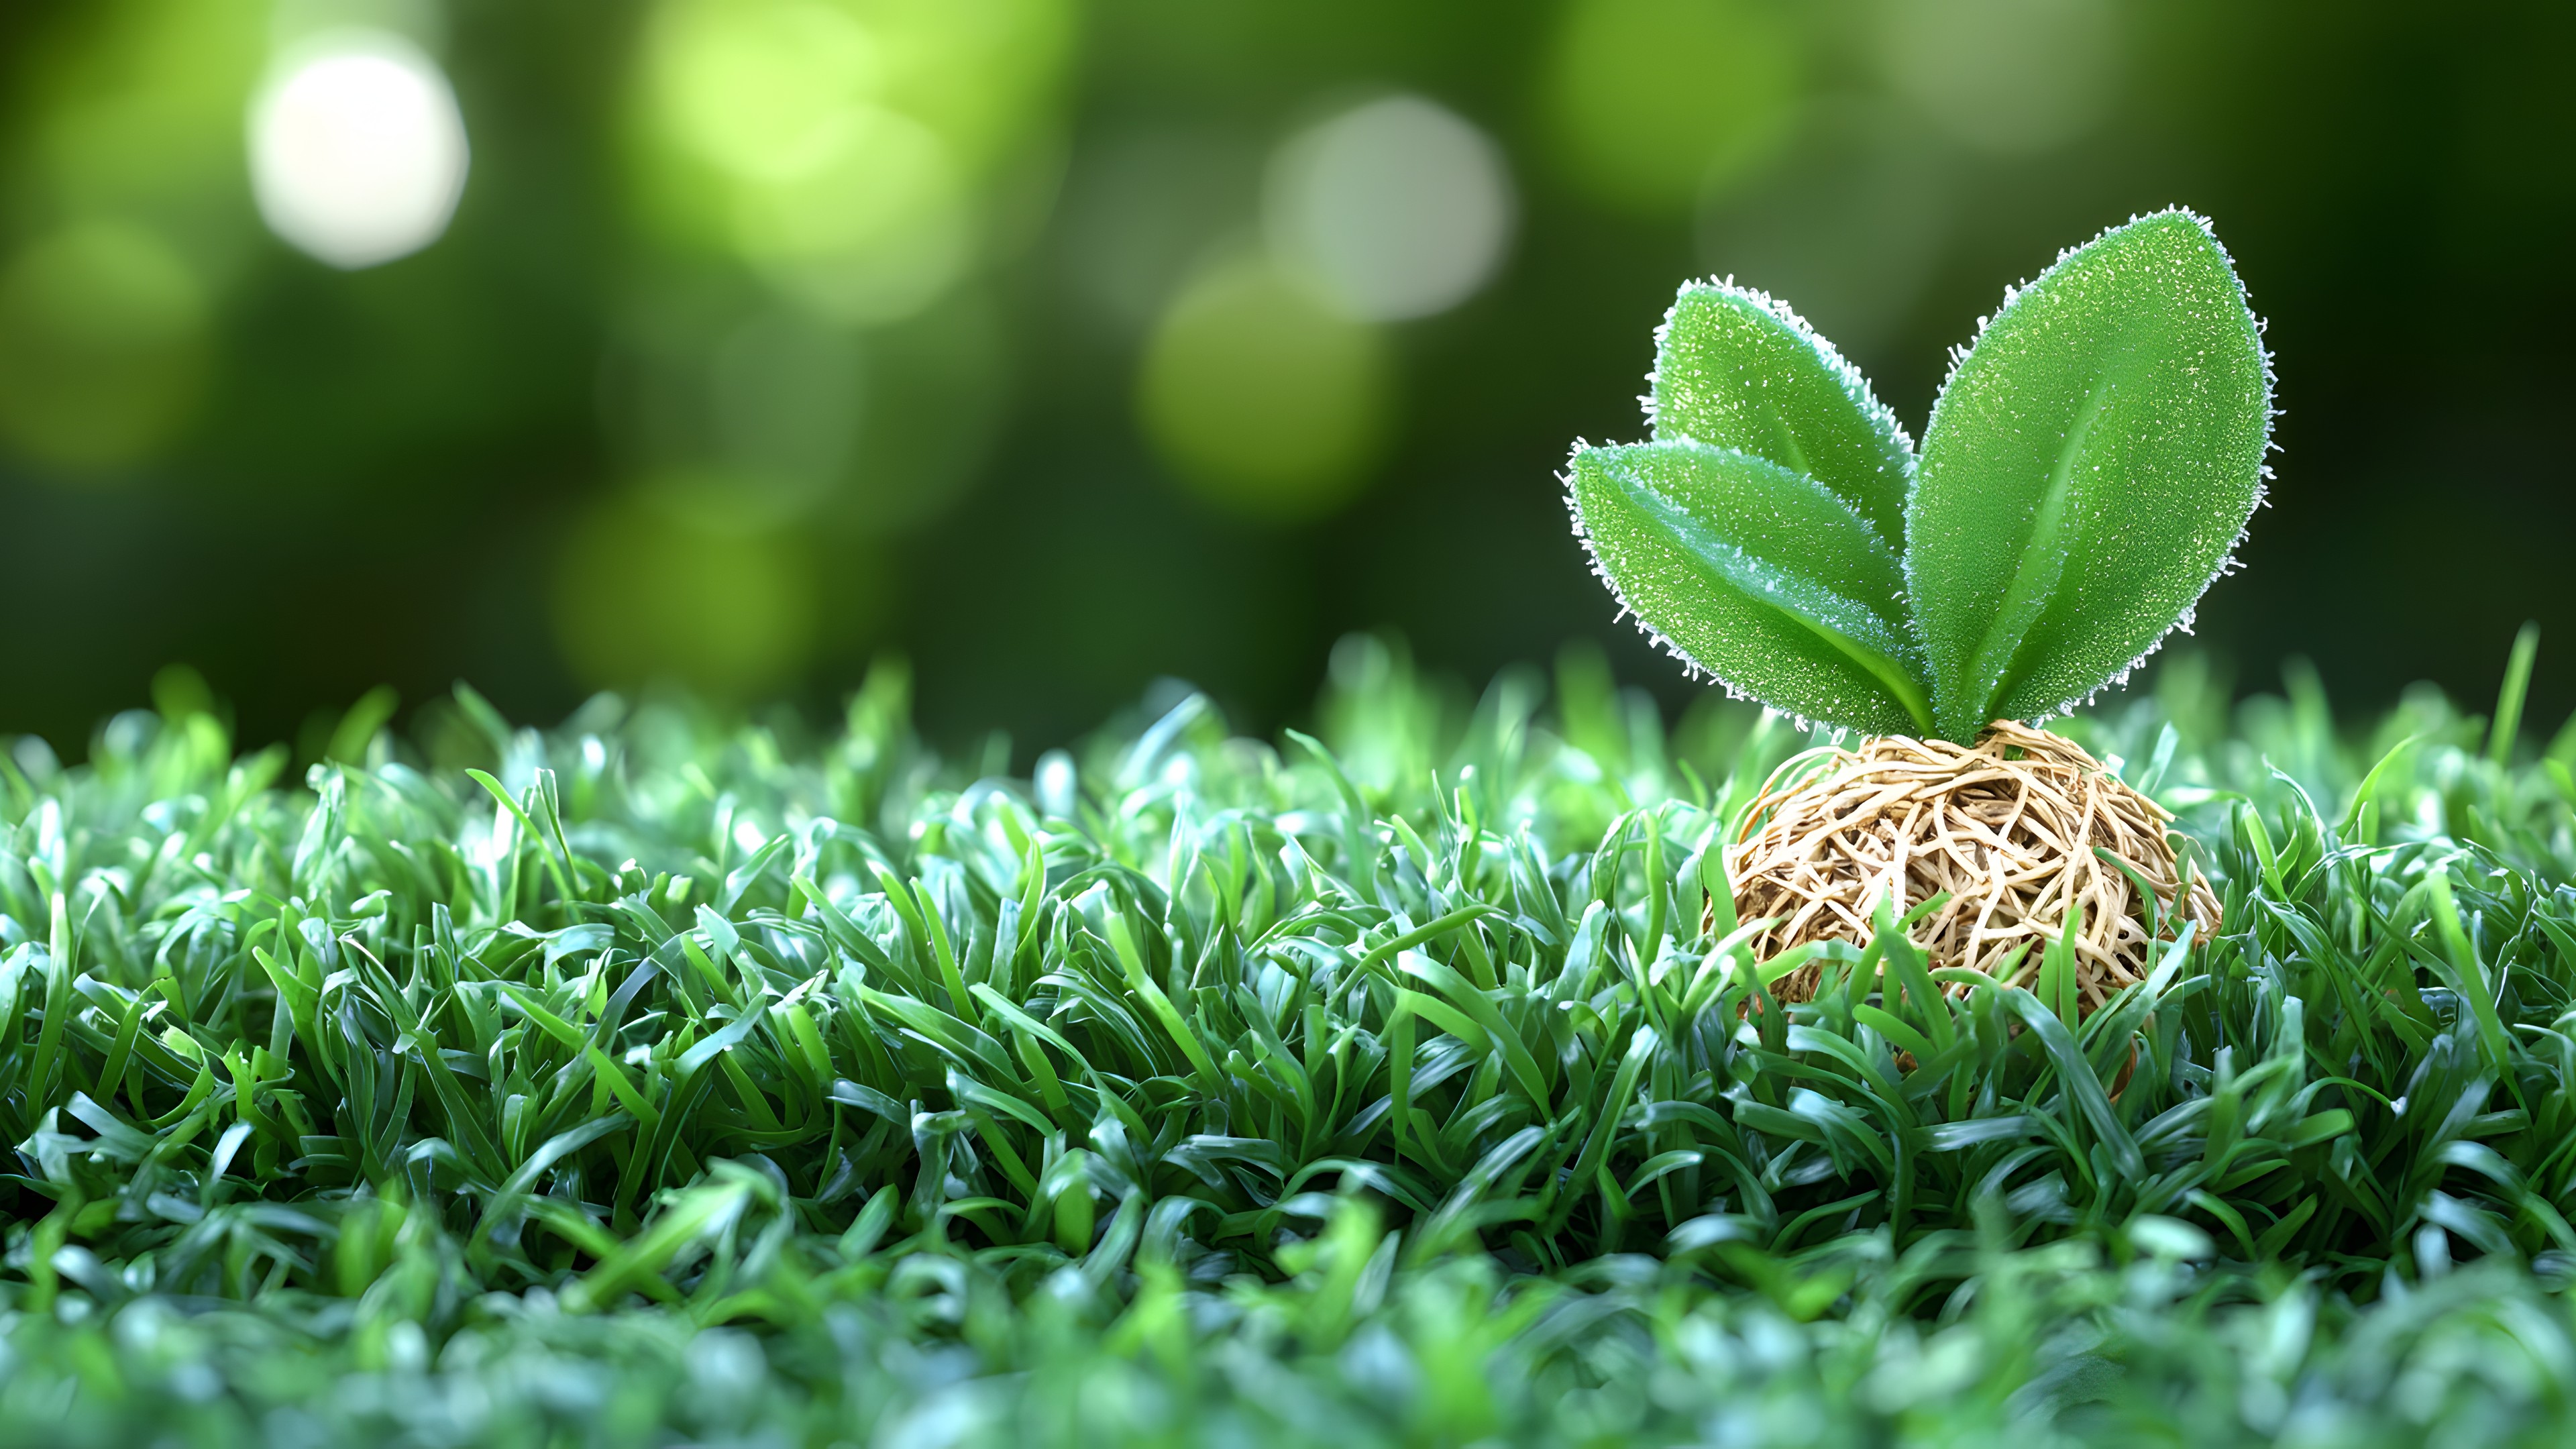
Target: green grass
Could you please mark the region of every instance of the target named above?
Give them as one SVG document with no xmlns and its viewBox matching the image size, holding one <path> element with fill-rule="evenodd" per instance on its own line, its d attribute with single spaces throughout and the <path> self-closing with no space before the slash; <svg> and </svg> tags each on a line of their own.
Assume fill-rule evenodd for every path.
<svg viewBox="0 0 2576 1449">
<path fill-rule="evenodd" d="M 2428 694 L 2365 732 L 2339 732 L 2312 677 L 2231 713 L 2187 659 L 2144 702 L 2066 728 L 2179 811 L 2228 923 L 2106 1012 L 2072 1023 L 2026 991 L 1944 992 L 1898 934 L 1830 956 L 1822 995 L 1783 1012 L 1727 934 L 1719 823 L 1805 741 L 1779 721 L 1710 704 L 1671 734 L 1586 655 L 1470 696 L 1416 679 L 1400 654 L 1356 640 L 1339 651 L 1314 740 L 1244 741 L 1192 695 L 1006 781 L 938 761 L 911 734 L 902 674 L 880 669 L 829 736 L 600 700 L 551 735 L 511 729 L 468 693 L 401 744 L 366 702 L 298 789 L 279 750 L 243 757 L 185 689 L 106 725 L 77 769 L 22 741 L 0 770 L 0 1126 L 19 1150 L 1 1191 L 0 1442 L 222 1444 L 1886 1442 L 2559 1442 L 2576 1403 L 2576 1106 L 2576 738 L 2539 752 Z"/>
</svg>

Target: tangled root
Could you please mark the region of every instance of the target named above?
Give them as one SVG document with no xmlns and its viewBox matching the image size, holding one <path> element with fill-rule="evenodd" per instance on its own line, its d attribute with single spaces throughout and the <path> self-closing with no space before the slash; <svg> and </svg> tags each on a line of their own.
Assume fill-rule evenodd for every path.
<svg viewBox="0 0 2576 1449">
<path fill-rule="evenodd" d="M 1874 903 L 1892 891 L 1898 913 L 1947 891 L 1952 898 L 1910 932 L 1935 965 L 1973 968 L 2015 986 L 2035 982 L 2047 945 L 2061 936 L 2070 904 L 2082 908 L 2075 953 L 2079 1009 L 2087 1014 L 2148 973 L 2155 939 L 2173 940 L 2182 918 L 2206 941 L 2221 922 L 2218 901 L 2197 874 L 2186 885 L 2166 830 L 2171 815 L 2062 736 L 1999 720 L 1969 749 L 1944 741 L 1883 736 L 1832 754 L 1824 768 L 1783 787 L 1775 782 L 1755 801 L 1726 857 L 1738 920 L 1777 919 L 1753 940 L 1757 960 L 1815 940 L 1869 941 Z M 1809 1000 L 1818 988 L 1822 966 L 1810 962 L 1772 988 L 1782 1001 Z M 2161 927 L 2152 938 L 2140 894 L 2130 875 L 2095 853 L 2098 845 L 2151 886 Z"/>
</svg>

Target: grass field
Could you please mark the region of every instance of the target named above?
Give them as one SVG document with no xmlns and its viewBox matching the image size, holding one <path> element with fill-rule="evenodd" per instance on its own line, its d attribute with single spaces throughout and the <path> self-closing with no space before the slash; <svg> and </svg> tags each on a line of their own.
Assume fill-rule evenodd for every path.
<svg viewBox="0 0 2576 1449">
<path fill-rule="evenodd" d="M 76 768 L 24 741 L 0 765 L 0 1124 L 9 1139 L 0 1442 L 329 1445 L 2191 1442 L 2560 1444 L 2576 1419 L 2576 777 L 2576 736 L 2516 746 L 2524 650 L 2491 722 L 2424 695 L 2367 728 L 2339 727 L 2311 678 L 2233 710 L 2188 659 L 2150 697 L 2064 727 L 2176 811 L 2226 910 L 2221 936 L 2171 952 L 2147 987 L 2082 1020 L 2039 993 L 1941 977 L 1896 931 L 1828 955 L 1820 998 L 1784 1011 L 1763 986 L 1794 965 L 1739 950 L 1714 840 L 1729 812 L 1807 741 L 1779 720 L 1711 703 L 1668 731 L 1586 655 L 1470 693 L 1416 679 L 1399 651 L 1358 639 L 1338 651 L 1313 738 L 1249 741 L 1180 690 L 1019 781 L 927 753 L 910 731 L 904 675 L 880 668 L 831 732 L 598 701 L 551 734 L 511 728 L 468 693 L 398 741 L 360 709 L 300 782 L 282 749 L 242 756 L 183 681 L 103 729 Z"/>
</svg>

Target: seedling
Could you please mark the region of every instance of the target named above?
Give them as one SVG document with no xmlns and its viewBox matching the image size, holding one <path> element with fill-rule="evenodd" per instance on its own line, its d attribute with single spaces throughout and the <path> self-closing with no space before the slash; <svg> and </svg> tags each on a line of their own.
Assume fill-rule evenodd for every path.
<svg viewBox="0 0 2576 1449">
<path fill-rule="evenodd" d="M 1621 605 L 1664 645 L 1732 690 L 1803 718 L 1868 734 L 1906 734 L 1970 744 L 1990 721 L 2060 715 L 2131 669 L 2182 622 L 2228 561 L 2262 492 L 2272 384 L 2259 329 L 2224 251 L 2199 217 L 2173 209 L 2106 231 L 2007 296 L 1970 347 L 1956 354 L 1919 451 L 1855 368 L 1783 303 L 1727 282 L 1685 285 L 1660 330 L 1649 405 L 1652 442 L 1575 449 L 1569 481 L 1577 530 Z"/>
<path fill-rule="evenodd" d="M 1625 612 L 1686 662 L 1737 693 L 1814 722 L 1896 740 L 1829 757 L 1808 789 L 1775 791 L 1744 822 L 1733 857 L 1741 905 L 1785 909 L 1766 945 L 1869 938 L 1875 900 L 1953 898 L 1924 928 L 1940 965 L 1999 970 L 2017 980 L 2082 982 L 2065 999 L 2088 1010 L 2144 971 L 2151 944 L 2181 927 L 2214 928 L 2215 903 L 2179 875 L 2160 812 L 2065 740 L 2029 749 L 1996 729 L 2064 713 L 2132 669 L 2181 623 L 2229 561 L 2263 492 L 2272 382 L 2260 330 L 2225 253 L 2202 219 L 2177 208 L 2107 230 L 2007 297 L 1951 367 L 1919 450 L 1855 368 L 1782 302 L 1730 283 L 1686 284 L 1660 330 L 1649 405 L 1652 442 L 1575 449 L 1568 479 L 1576 529 Z M 1908 788 L 1845 788 L 1862 775 Z"/>
</svg>

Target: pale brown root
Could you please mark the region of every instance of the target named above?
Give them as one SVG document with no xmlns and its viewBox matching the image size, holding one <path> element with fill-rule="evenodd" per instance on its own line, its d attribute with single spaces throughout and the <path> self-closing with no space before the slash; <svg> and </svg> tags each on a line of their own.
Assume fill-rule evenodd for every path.
<svg viewBox="0 0 2576 1449">
<path fill-rule="evenodd" d="M 1877 736 L 1853 751 L 1835 750 L 1820 769 L 1758 797 L 1725 854 L 1739 920 L 1776 919 L 1752 941 L 1759 960 L 1808 942 L 1837 939 L 1864 945 L 1874 934 L 1873 907 L 1885 896 L 1899 915 L 1946 892 L 1951 898 L 1909 932 L 1937 967 L 1967 967 L 2017 986 L 2036 982 L 2047 946 L 2062 935 L 2070 902 L 2082 911 L 2074 948 L 2079 1009 L 2089 1014 L 2152 969 L 2156 940 L 2171 941 L 2185 919 L 2205 941 L 2220 925 L 2220 907 L 2205 880 L 2193 872 L 2187 892 L 2168 833 L 2169 813 L 2121 781 L 2071 740 L 2000 720 L 1970 748 L 1942 741 Z M 1822 969 L 1811 962 L 1774 984 L 1779 1000 L 1804 1001 L 1816 992 Z M 2123 862 L 2152 888 L 2159 928 L 2150 940 L 2147 911 L 2131 875 L 2096 854 L 2096 846 Z"/>
</svg>

